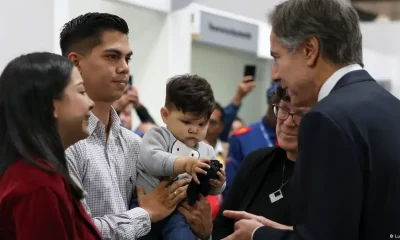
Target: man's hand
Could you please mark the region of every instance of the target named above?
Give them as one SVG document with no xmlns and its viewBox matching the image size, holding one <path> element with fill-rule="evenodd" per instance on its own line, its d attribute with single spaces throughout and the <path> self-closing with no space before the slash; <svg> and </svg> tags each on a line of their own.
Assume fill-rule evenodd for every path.
<svg viewBox="0 0 400 240">
<path fill-rule="evenodd" d="M 265 226 L 267 226 L 278 229 L 285 230 L 289 230 L 293 231 L 293 227 L 292 226 L 288 226 L 272 221 L 261 216 L 254 215 L 243 211 L 231 211 L 227 210 L 223 212 L 224 216 L 238 221 L 244 219 L 257 221 L 258 222 Z"/>
<path fill-rule="evenodd" d="M 187 202 L 183 202 L 178 208 L 178 210 L 181 214 L 185 216 L 192 230 L 198 238 L 203 239 L 208 239 L 211 235 L 213 227 L 212 218 L 212 214 L 210 205 L 207 199 L 200 194 L 200 200 L 196 202 L 194 206 L 190 206 Z"/>
<path fill-rule="evenodd" d="M 263 226 L 264 225 L 254 220 L 244 219 L 235 223 L 235 232 L 222 240 L 251 240 L 253 232 L 258 228 Z"/>
<path fill-rule="evenodd" d="M 254 76 L 246 76 L 239 82 L 237 90 L 233 98 L 232 103 L 237 106 L 239 106 L 240 105 L 242 100 L 247 94 L 253 90 L 256 85 L 254 80 L 253 77 Z"/>
<path fill-rule="evenodd" d="M 222 168 L 218 171 L 217 176 L 218 174 L 218 179 L 211 179 L 210 182 L 211 186 L 212 186 L 217 189 L 221 189 L 226 180 L 226 176 L 225 172 Z"/>
<path fill-rule="evenodd" d="M 137 186 L 137 191 L 139 206 L 148 212 L 151 222 L 157 222 L 163 219 L 171 214 L 176 208 L 177 204 L 181 201 L 186 197 L 187 184 L 191 181 L 186 178 L 177 181 L 168 187 L 169 180 L 162 180 L 160 184 L 150 193 L 145 196 L 144 191 L 141 186 Z"/>
</svg>

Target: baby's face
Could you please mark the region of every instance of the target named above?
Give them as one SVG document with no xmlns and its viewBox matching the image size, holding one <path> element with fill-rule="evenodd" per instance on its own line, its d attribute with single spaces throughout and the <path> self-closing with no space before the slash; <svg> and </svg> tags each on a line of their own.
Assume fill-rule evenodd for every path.
<svg viewBox="0 0 400 240">
<path fill-rule="evenodd" d="M 186 145 L 190 147 L 194 147 L 197 143 L 203 141 L 206 137 L 208 126 L 208 121 L 204 118 L 200 118 L 196 115 L 191 113 L 183 113 L 182 111 L 174 110 L 168 110 L 168 118 L 163 120 L 166 123 L 167 127 L 175 137 Z"/>
</svg>

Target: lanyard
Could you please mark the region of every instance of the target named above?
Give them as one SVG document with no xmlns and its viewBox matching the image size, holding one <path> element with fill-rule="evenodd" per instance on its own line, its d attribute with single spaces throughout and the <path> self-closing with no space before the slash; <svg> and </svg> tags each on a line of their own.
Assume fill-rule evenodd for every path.
<svg viewBox="0 0 400 240">
<path fill-rule="evenodd" d="M 262 133 L 264 137 L 268 147 L 272 147 L 275 145 L 273 145 L 269 136 L 267 133 L 265 128 L 263 124 L 263 118 L 259 123 L 260 128 Z"/>
</svg>

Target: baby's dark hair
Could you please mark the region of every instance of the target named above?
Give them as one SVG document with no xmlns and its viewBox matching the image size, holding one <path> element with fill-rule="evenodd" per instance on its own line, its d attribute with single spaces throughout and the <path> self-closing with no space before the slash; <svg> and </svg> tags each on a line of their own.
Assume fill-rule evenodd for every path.
<svg viewBox="0 0 400 240">
<path fill-rule="evenodd" d="M 168 80 L 166 88 L 166 94 L 165 107 L 169 109 L 175 109 L 184 113 L 191 113 L 196 115 L 200 118 L 204 118 L 208 120 L 215 108 L 216 104 L 213 92 L 211 86 L 207 81 L 207 80 L 197 75 L 192 75 L 187 74 L 175 76 Z"/>
</svg>

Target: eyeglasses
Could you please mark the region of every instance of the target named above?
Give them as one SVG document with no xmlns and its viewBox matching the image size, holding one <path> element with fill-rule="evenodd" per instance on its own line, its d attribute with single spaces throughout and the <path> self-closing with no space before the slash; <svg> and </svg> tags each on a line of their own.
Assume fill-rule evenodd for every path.
<svg viewBox="0 0 400 240">
<path fill-rule="evenodd" d="M 293 123 L 297 125 L 300 125 L 301 120 L 304 114 L 305 113 L 290 113 L 290 111 L 286 109 L 279 106 L 280 105 L 273 104 L 273 108 L 275 116 L 279 119 L 284 121 L 290 116 L 292 116 Z"/>
</svg>

